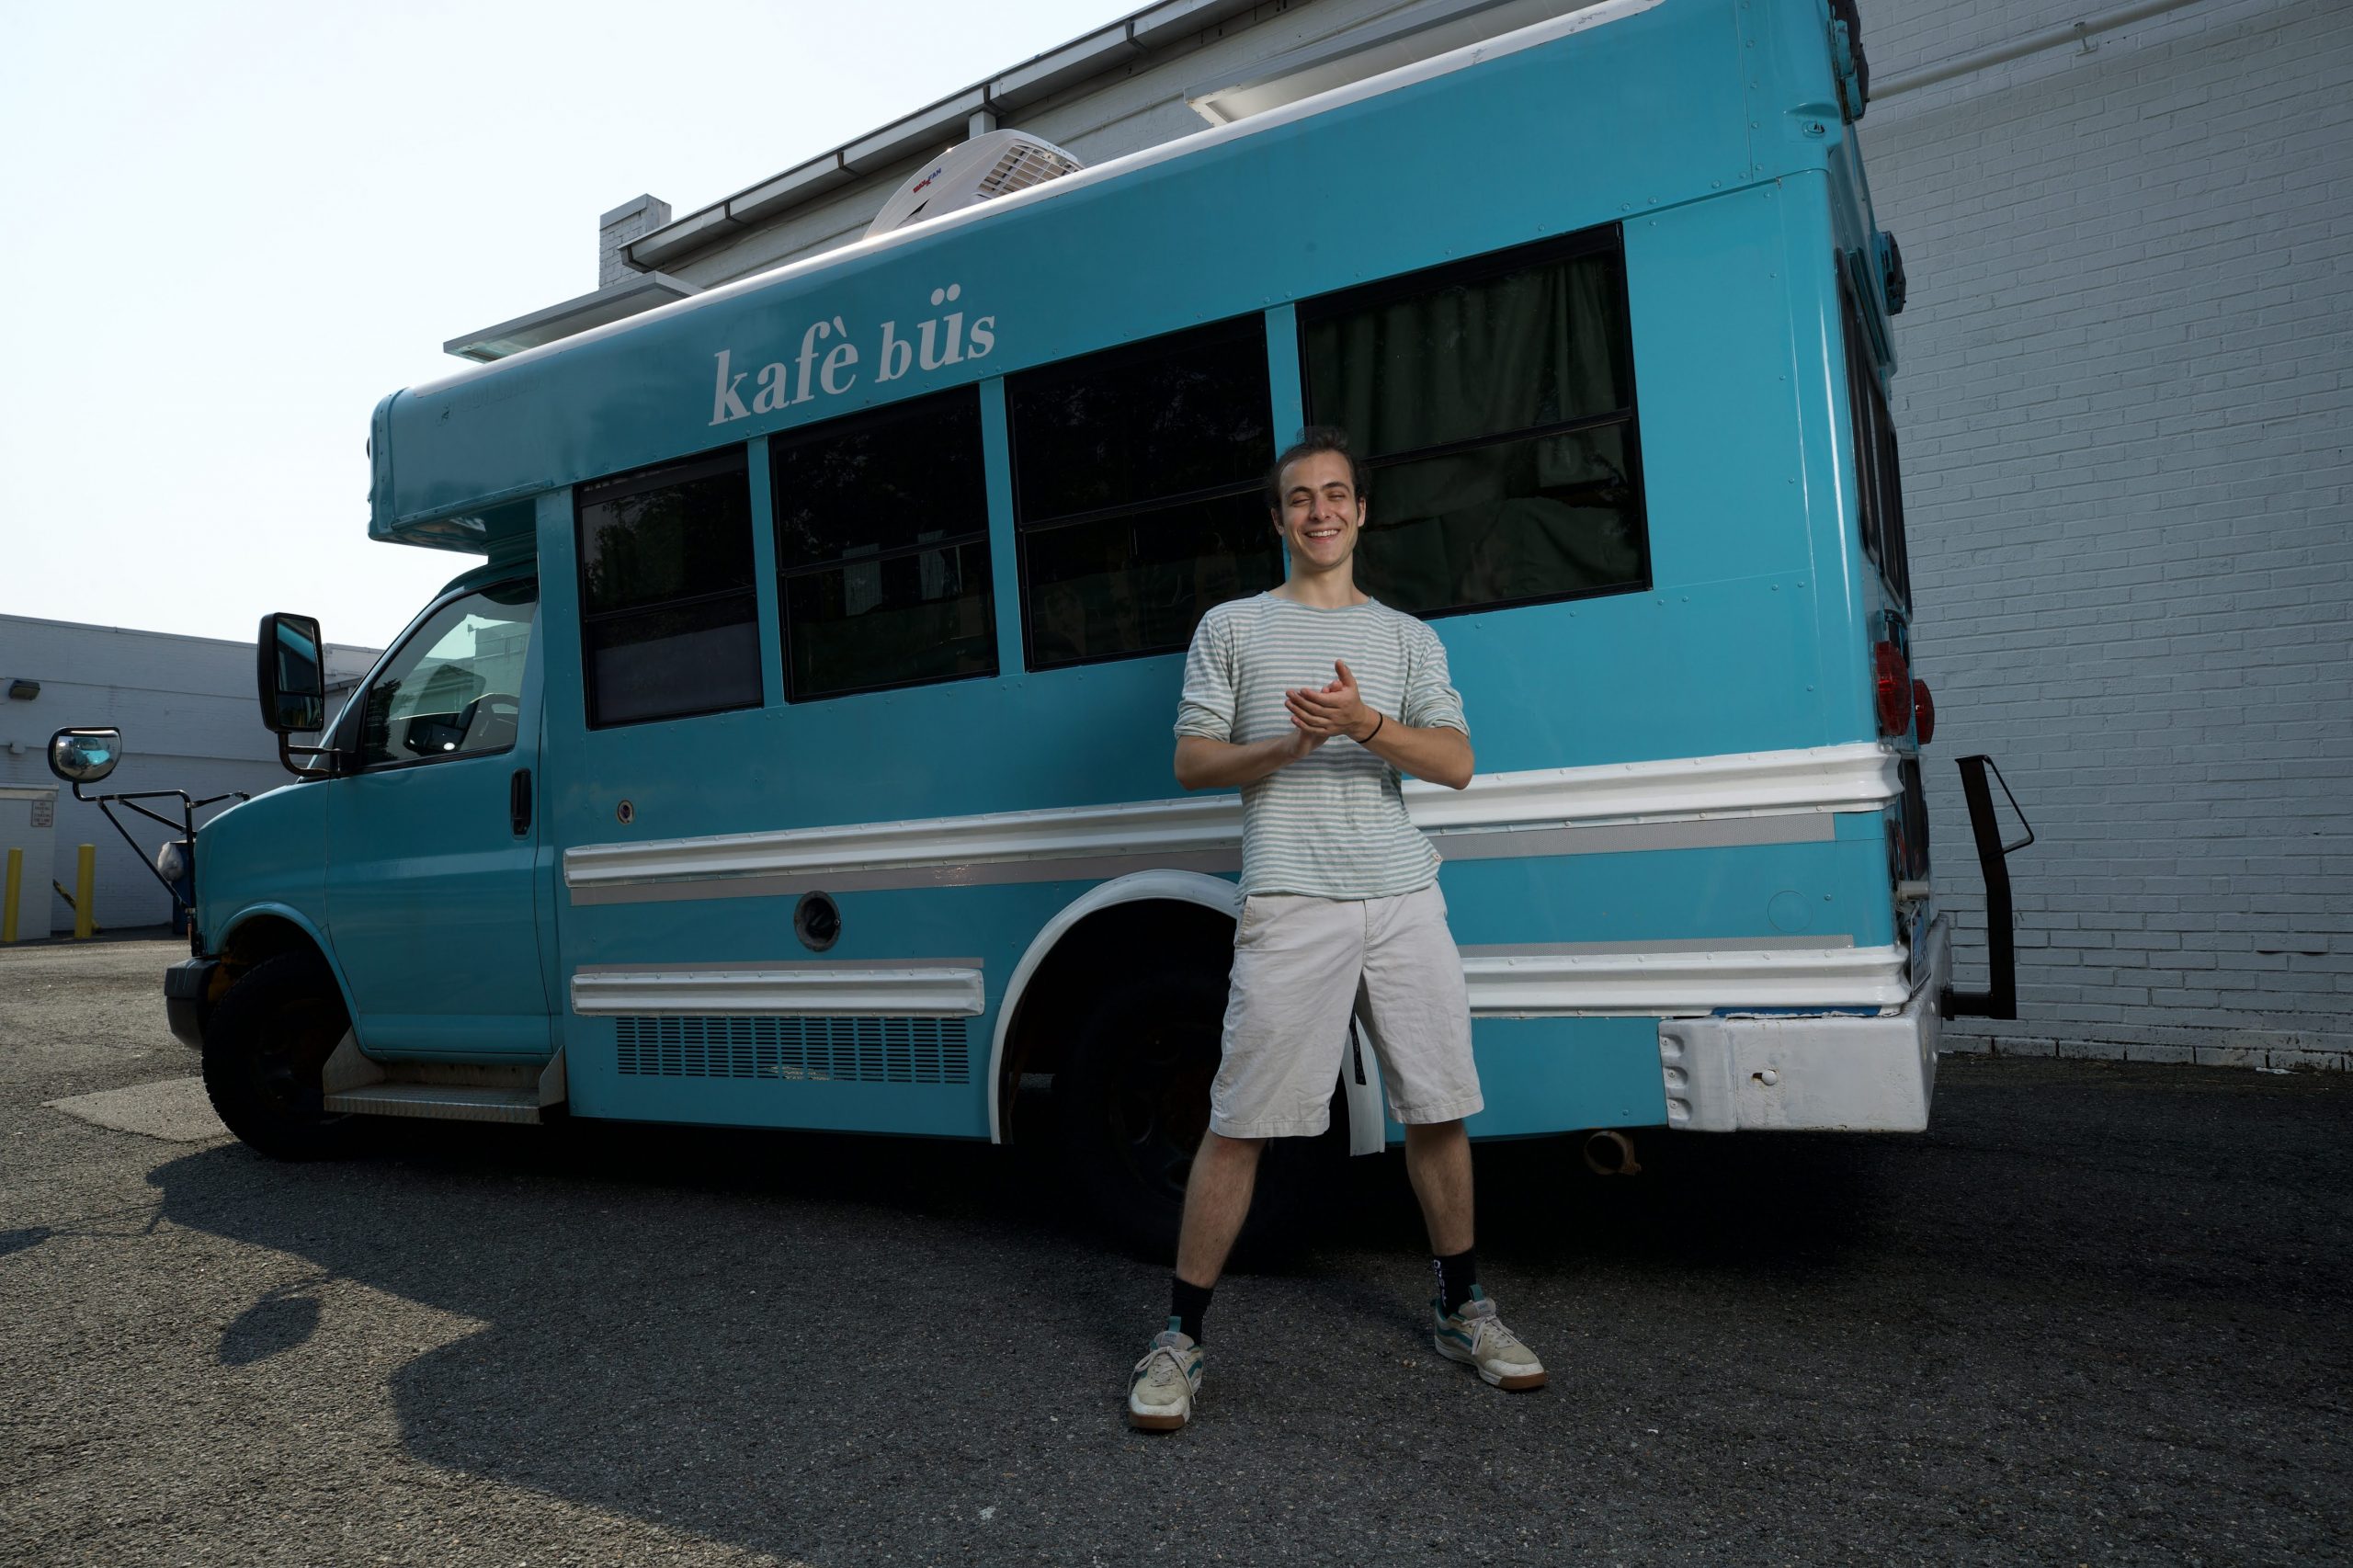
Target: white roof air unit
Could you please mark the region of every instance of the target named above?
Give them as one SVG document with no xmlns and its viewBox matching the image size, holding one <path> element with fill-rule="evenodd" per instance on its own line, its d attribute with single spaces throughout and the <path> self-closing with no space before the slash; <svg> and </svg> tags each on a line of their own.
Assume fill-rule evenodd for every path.
<svg viewBox="0 0 2353 1568">
<path fill-rule="evenodd" d="M 961 210 L 1062 176 L 1084 167 L 1082 161 L 1038 138 L 1016 130 L 990 131 L 952 148 L 918 170 L 889 199 L 865 232 L 868 237 L 889 232 L 915 222 Z"/>
</svg>

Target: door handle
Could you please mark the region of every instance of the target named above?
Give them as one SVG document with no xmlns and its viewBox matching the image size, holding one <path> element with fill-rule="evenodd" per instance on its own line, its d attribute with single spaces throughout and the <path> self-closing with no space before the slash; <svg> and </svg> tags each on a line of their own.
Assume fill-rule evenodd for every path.
<svg viewBox="0 0 2353 1568">
<path fill-rule="evenodd" d="M 519 768 L 513 773 L 510 782 L 510 817 L 513 832 L 518 837 L 530 832 L 532 817 L 532 785 L 530 769 Z"/>
</svg>

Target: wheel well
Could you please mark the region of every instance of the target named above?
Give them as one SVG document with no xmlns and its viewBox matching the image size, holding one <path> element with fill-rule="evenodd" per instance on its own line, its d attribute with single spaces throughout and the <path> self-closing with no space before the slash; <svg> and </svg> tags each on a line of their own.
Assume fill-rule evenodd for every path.
<svg viewBox="0 0 2353 1568">
<path fill-rule="evenodd" d="M 1223 977 L 1231 964 L 1234 919 L 1222 912 L 1176 899 L 1147 899 L 1108 907 L 1084 917 L 1065 932 L 1034 971 L 1017 1006 L 999 1068 L 998 1092 L 1006 1142 L 1043 1135 L 1050 1104 L 1042 1096 L 1023 1096 L 1019 1091 L 1025 1075 L 1051 1076 L 1061 1068 L 1071 1035 L 1102 994 L 1143 967 L 1204 966 Z"/>
<path fill-rule="evenodd" d="M 216 998 L 256 965 L 289 951 L 308 950 L 325 961 L 325 956 L 307 931 L 292 921 L 276 915 L 257 915 L 238 925 L 223 941 L 218 953 L 222 964 L 214 978 L 212 995 Z"/>
</svg>

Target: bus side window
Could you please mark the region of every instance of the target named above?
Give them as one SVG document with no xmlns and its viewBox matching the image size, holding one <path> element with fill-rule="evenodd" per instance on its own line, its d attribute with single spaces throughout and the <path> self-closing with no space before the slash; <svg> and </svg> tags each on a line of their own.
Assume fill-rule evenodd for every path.
<svg viewBox="0 0 2353 1568">
<path fill-rule="evenodd" d="M 1622 255 L 1614 227 L 1377 283 L 1301 305 L 1302 366 L 1311 420 L 1345 426 L 1369 467 L 1368 524 L 1357 559 L 1358 583 L 1392 606 L 1425 616 L 1643 589 L 1650 584 Z"/>
<path fill-rule="evenodd" d="M 1879 376 L 1876 353 L 1849 281 L 1841 276 L 1842 324 L 1851 429 L 1853 433 L 1859 525 L 1865 552 L 1878 566 L 1898 602 L 1909 608 L 1911 595 L 1894 431 Z"/>
<path fill-rule="evenodd" d="M 787 697 L 794 702 L 995 674 L 997 667 L 978 391 L 965 386 L 770 438 L 770 450 Z"/>
<path fill-rule="evenodd" d="M 1208 607 L 1274 585 L 1282 577 L 1279 553 L 1260 487 L 1275 449 L 1263 318 L 1253 315 L 1099 353 L 1011 377 L 1006 385 L 1015 510 L 1023 575 L 1028 663 L 1034 669 L 1181 650 Z"/>
<path fill-rule="evenodd" d="M 739 448 L 582 485 L 575 493 L 587 722 L 593 729 L 757 706 L 762 701 L 746 456 Z"/>
</svg>

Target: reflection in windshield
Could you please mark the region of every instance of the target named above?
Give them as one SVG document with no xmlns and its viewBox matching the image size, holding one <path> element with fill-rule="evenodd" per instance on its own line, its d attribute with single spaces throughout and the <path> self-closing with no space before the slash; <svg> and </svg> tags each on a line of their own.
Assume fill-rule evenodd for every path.
<svg viewBox="0 0 2353 1568">
<path fill-rule="evenodd" d="M 360 762 L 372 765 L 506 749 L 516 738 L 521 687 L 536 609 L 535 585 L 522 583 L 473 593 L 449 603 L 420 626 L 388 662 L 365 696 L 360 726 Z"/>
</svg>

